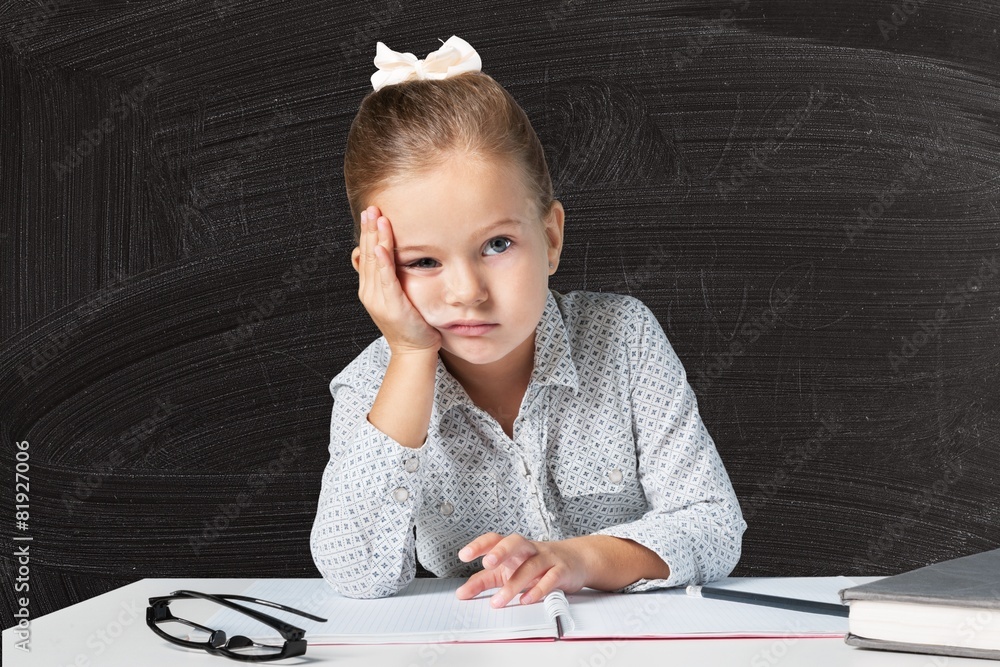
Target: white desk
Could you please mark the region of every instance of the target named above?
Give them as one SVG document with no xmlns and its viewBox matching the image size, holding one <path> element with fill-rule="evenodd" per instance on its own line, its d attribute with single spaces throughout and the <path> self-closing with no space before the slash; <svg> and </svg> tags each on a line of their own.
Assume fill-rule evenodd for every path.
<svg viewBox="0 0 1000 667">
<path fill-rule="evenodd" d="M 565 641 L 479 644 L 431 644 L 380 646 L 310 646 L 305 656 L 266 664 L 284 665 L 335 664 L 339 666 L 470 667 L 524 667 L 532 665 L 587 667 L 611 667 L 615 665 L 689 665 L 771 667 L 841 667 L 845 666 L 896 667 L 988 667 L 990 661 L 867 650 L 849 647 L 840 639 L 692 639 L 688 640 Z M 16 649 L 13 628 L 2 631 L 4 667 L 170 667 L 203 665 L 219 667 L 240 664 L 233 660 L 175 646 L 159 638 L 146 626 L 145 613 L 149 597 L 187 588 L 207 592 L 240 593 L 254 579 L 145 579 L 31 621 L 30 654 Z M 214 609 L 210 603 L 204 603 L 205 615 L 192 621 L 206 620 Z"/>
</svg>

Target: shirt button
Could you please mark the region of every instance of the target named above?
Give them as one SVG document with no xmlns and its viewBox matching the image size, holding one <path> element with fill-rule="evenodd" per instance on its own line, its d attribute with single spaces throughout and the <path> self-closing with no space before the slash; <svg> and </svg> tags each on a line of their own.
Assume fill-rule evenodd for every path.
<svg viewBox="0 0 1000 667">
<path fill-rule="evenodd" d="M 440 513 L 444 516 L 450 516 L 454 511 L 453 505 L 449 502 L 444 502 L 439 506 Z"/>
<path fill-rule="evenodd" d="M 411 457 L 404 462 L 404 469 L 408 472 L 413 472 L 417 470 L 419 466 L 419 460 L 415 457 Z"/>
<path fill-rule="evenodd" d="M 393 492 L 393 498 L 399 502 L 403 502 L 407 500 L 408 496 L 408 492 L 405 488 L 401 487 L 397 487 Z"/>
<path fill-rule="evenodd" d="M 617 484 L 621 482 L 623 478 L 622 470 L 615 468 L 608 472 L 608 478 L 612 483 Z"/>
</svg>

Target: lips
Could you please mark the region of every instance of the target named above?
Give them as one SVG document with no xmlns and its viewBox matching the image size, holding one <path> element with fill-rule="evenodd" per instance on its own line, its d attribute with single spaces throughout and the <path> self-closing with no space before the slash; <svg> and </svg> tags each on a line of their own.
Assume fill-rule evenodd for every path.
<svg viewBox="0 0 1000 667">
<path fill-rule="evenodd" d="M 458 320 L 447 325 L 443 328 L 454 334 L 462 336 L 478 336 L 483 335 L 495 328 L 497 324 L 474 320 Z"/>
<path fill-rule="evenodd" d="M 477 320 L 456 320 L 444 325 L 444 328 L 450 328 L 458 326 L 470 327 L 474 327 L 494 324 L 485 321 Z"/>
</svg>

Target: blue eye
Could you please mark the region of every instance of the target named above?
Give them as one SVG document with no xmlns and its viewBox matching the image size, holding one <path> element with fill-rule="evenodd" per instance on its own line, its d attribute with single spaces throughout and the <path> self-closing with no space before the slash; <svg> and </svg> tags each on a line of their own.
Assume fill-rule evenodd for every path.
<svg viewBox="0 0 1000 667">
<path fill-rule="evenodd" d="M 406 268 L 421 269 L 428 269 L 435 267 L 421 264 L 424 262 L 436 263 L 436 260 L 428 258 L 421 258 L 405 265 Z M 496 237 L 487 242 L 487 250 L 491 247 L 494 242 L 499 241 L 507 243 L 505 244 L 498 254 L 501 254 L 514 245 L 513 241 L 507 237 Z"/>
<path fill-rule="evenodd" d="M 509 238 L 505 237 L 498 237 L 491 240 L 487 245 L 488 248 L 493 241 L 506 241 L 507 245 L 503 249 L 501 252 L 506 251 L 506 249 L 510 247 L 513 243 Z"/>
</svg>

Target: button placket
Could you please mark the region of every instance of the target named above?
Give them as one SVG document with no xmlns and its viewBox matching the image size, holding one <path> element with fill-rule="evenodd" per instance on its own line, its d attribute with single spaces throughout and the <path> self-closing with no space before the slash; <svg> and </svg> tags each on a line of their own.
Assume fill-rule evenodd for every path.
<svg viewBox="0 0 1000 667">
<path fill-rule="evenodd" d="M 520 451 L 515 451 L 514 455 L 521 464 L 521 472 L 524 479 L 525 489 L 528 496 L 527 500 L 533 515 L 533 531 L 541 539 L 548 539 L 547 535 L 550 533 L 549 523 L 542 490 L 536 482 L 525 456 Z"/>
</svg>

